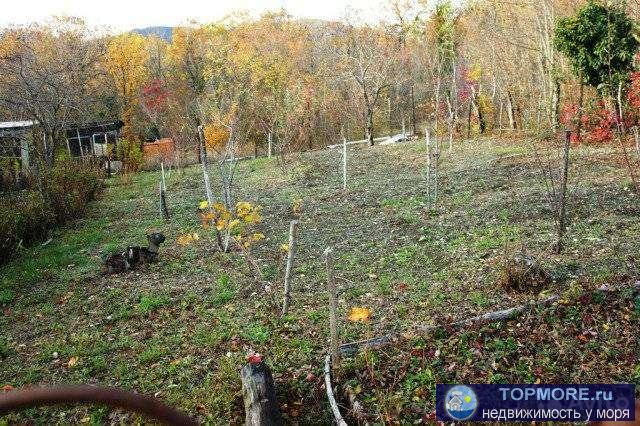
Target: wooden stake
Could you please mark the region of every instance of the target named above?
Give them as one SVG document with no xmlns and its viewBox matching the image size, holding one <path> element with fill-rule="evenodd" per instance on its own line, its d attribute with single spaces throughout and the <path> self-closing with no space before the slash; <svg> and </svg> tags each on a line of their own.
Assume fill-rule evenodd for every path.
<svg viewBox="0 0 640 426">
<path fill-rule="evenodd" d="M 290 224 L 289 235 L 289 240 L 288 253 L 285 273 L 284 284 L 284 295 L 282 315 L 283 316 L 287 315 L 290 303 L 290 289 L 291 273 L 295 252 L 298 221 L 293 219 Z"/>
<path fill-rule="evenodd" d="M 168 209 L 166 201 L 166 194 L 164 189 L 163 188 L 163 182 L 161 181 L 159 182 L 160 204 L 160 209 L 161 215 L 163 219 L 167 220 L 170 218 Z"/>
<path fill-rule="evenodd" d="M 164 169 L 163 162 L 161 162 L 161 176 L 162 188 L 166 193 L 166 188 L 165 173 Z"/>
<path fill-rule="evenodd" d="M 425 128 L 426 143 L 427 149 L 427 198 L 430 205 L 431 203 L 431 163 L 432 157 L 429 128 Z"/>
<path fill-rule="evenodd" d="M 329 322 L 330 330 L 330 341 L 332 361 L 333 365 L 338 366 L 340 359 L 340 355 L 338 349 L 337 316 L 337 292 L 334 274 L 333 257 L 333 251 L 330 247 L 325 250 L 324 254 L 326 267 L 327 279 L 327 287 L 329 298 L 330 324 Z"/>
<path fill-rule="evenodd" d="M 347 190 L 347 142 L 346 137 L 343 136 L 343 148 L 342 152 L 343 160 L 343 190 Z"/>
<path fill-rule="evenodd" d="M 268 134 L 268 158 L 271 158 L 272 156 L 272 134 L 270 131 Z"/>
</svg>

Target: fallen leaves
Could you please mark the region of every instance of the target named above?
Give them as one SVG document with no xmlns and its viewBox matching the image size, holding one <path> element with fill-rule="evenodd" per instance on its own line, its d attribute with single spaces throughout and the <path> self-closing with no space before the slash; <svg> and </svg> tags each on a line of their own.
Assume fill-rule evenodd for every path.
<svg viewBox="0 0 640 426">
<path fill-rule="evenodd" d="M 13 390 L 15 388 L 11 385 L 7 384 L 8 385 L 5 385 L 1 388 L 2 392 L 8 392 Z"/>
<path fill-rule="evenodd" d="M 68 367 L 71 368 L 78 364 L 79 358 L 76 356 L 70 358 L 67 364 Z"/>
<path fill-rule="evenodd" d="M 189 245 L 194 241 L 200 240 L 199 239 L 199 235 L 196 233 L 189 233 L 181 235 L 177 238 L 177 243 L 181 246 L 185 246 Z"/>
<path fill-rule="evenodd" d="M 364 307 L 353 307 L 350 312 L 348 316 L 348 320 L 352 322 L 365 322 L 369 321 L 372 315 L 371 309 Z"/>
</svg>

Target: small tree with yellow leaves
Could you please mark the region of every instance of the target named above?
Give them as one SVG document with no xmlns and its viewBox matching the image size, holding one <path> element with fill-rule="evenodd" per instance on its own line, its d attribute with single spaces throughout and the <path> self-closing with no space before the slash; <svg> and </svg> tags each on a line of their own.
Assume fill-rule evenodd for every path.
<svg viewBox="0 0 640 426">
<path fill-rule="evenodd" d="M 205 200 L 200 202 L 198 209 L 200 213 L 202 225 L 205 229 L 213 229 L 215 233 L 218 247 L 222 252 L 229 252 L 233 247 L 243 253 L 250 267 L 259 280 L 262 275 L 257 264 L 250 254 L 250 250 L 252 245 L 265 238 L 264 234 L 259 232 L 255 232 L 254 226 L 262 222 L 261 208 L 248 202 L 237 202 L 234 210 L 229 210 L 221 203 L 215 203 L 211 205 Z"/>
</svg>

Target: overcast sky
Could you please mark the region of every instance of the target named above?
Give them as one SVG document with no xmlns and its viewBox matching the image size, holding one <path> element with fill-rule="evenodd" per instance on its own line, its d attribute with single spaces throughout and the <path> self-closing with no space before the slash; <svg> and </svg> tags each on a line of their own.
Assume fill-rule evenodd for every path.
<svg viewBox="0 0 640 426">
<path fill-rule="evenodd" d="M 103 0 L 99 1 L 89 0 L 2 0 L 3 5 L 0 14 L 0 26 L 15 24 L 25 24 L 37 21 L 42 21 L 53 15 L 79 16 L 85 19 L 90 26 L 109 26 L 114 32 L 150 26 L 173 26 L 183 24 L 192 19 L 202 22 L 206 22 L 222 18 L 235 10 L 245 10 L 255 17 L 268 10 L 277 10 L 284 8 L 291 14 L 297 17 L 309 17 L 325 19 L 339 19 L 345 17 L 348 9 L 360 11 L 356 14 L 360 19 L 375 23 L 387 16 L 388 10 L 386 0 L 207 0 Z"/>
</svg>

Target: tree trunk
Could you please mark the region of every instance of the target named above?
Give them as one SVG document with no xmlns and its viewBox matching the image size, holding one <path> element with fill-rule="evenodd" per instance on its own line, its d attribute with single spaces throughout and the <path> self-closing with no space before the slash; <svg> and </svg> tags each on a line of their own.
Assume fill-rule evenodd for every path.
<svg viewBox="0 0 640 426">
<path fill-rule="evenodd" d="M 242 392 L 244 401 L 245 413 L 245 425 L 250 426 L 266 426 L 279 425 L 283 424 L 276 397 L 275 387 L 271 371 L 267 365 L 263 362 L 246 364 L 241 370 Z"/>
<path fill-rule="evenodd" d="M 582 114 L 583 108 L 584 88 L 584 84 L 583 79 L 581 74 L 579 80 L 579 91 L 578 112 L 577 133 L 576 138 L 578 143 L 582 143 Z"/>
<path fill-rule="evenodd" d="M 207 161 L 205 141 L 204 134 L 202 126 L 198 126 L 198 131 L 199 147 L 202 172 L 203 172 L 203 180 L 205 188 L 207 200 L 211 209 L 213 205 L 214 199 L 211 187 Z"/>
<path fill-rule="evenodd" d="M 560 190 L 558 195 L 557 208 L 557 240 L 555 248 L 555 253 L 560 254 L 563 249 L 563 242 L 566 226 L 566 196 L 568 176 L 571 132 L 567 130 L 565 137 L 563 156 L 563 165 Z"/>
<path fill-rule="evenodd" d="M 337 289 L 334 275 L 333 256 L 333 251 L 331 248 L 327 248 L 324 253 L 327 277 L 327 288 L 329 299 L 329 318 L 331 357 L 332 362 L 335 366 L 339 365 L 340 359 L 337 326 Z"/>
<path fill-rule="evenodd" d="M 507 94 L 507 111 L 509 122 L 509 126 L 511 130 L 516 130 L 517 128 L 517 122 L 516 122 L 512 96 L 510 91 L 508 91 Z"/>
<path fill-rule="evenodd" d="M 412 118 L 412 129 L 413 135 L 417 135 L 416 113 L 415 101 L 414 86 L 412 83 L 411 90 L 411 98 Z"/>
<path fill-rule="evenodd" d="M 373 114 L 374 112 L 372 108 L 368 108 L 367 110 L 366 127 L 366 138 L 368 141 L 369 146 L 374 146 L 373 122 Z"/>
</svg>

